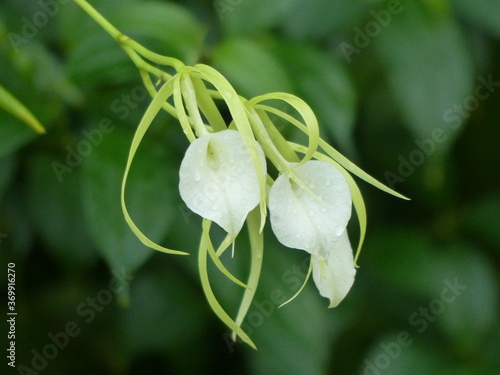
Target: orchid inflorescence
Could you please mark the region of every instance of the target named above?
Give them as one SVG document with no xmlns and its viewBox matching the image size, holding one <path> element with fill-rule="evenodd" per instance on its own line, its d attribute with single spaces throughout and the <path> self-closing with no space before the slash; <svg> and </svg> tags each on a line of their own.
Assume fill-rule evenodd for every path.
<svg viewBox="0 0 500 375">
<path fill-rule="evenodd" d="M 217 315 L 233 332 L 233 339 L 240 338 L 254 348 L 253 342 L 241 328 L 254 296 L 259 280 L 263 257 L 263 230 L 269 209 L 272 230 L 281 244 L 287 247 L 304 250 L 312 256 L 305 284 L 311 273 L 321 295 L 330 299 L 330 307 L 336 307 L 347 294 L 354 282 L 356 261 L 364 240 L 366 228 L 366 210 L 360 190 L 349 172 L 388 193 L 404 198 L 364 172 L 320 138 L 317 119 L 308 105 L 296 96 L 280 92 L 263 95 L 248 100 L 240 96 L 222 74 L 207 65 L 186 66 L 179 60 L 154 53 L 118 31 L 84 0 L 74 0 L 115 38 L 139 69 L 144 84 L 153 99 L 138 126 L 132 142 L 122 182 L 121 203 L 125 219 L 136 236 L 150 248 L 171 254 L 188 254 L 181 251 L 166 248 L 150 240 L 135 224 L 128 212 L 125 200 L 125 189 L 130 168 L 141 141 L 158 113 L 162 110 L 177 118 L 190 144 L 181 163 L 179 174 L 179 193 L 187 207 L 203 218 L 198 260 L 201 283 L 210 306 Z M 229 279 L 245 289 L 236 319 L 232 320 L 219 303 L 211 287 L 207 269 L 209 259 Z M 232 246 L 245 223 L 248 227 L 251 251 L 250 273 L 247 282 L 243 283 L 230 273 L 221 260 L 221 255 Z M 360 226 L 360 237 L 355 258 L 346 232 L 353 204 Z M 295 127 L 308 137 L 307 146 L 289 141 L 281 134 L 276 125 L 277 120 Z M 213 244 L 210 233 L 213 221 L 228 234 L 217 247 Z M 267 103 L 284 103 L 296 112 L 292 115 Z M 226 121 L 218 108 L 223 106 L 227 107 L 231 117 L 230 121 Z M 268 161 L 277 169 L 277 177 L 273 178 L 267 171 Z M 171 75 L 157 67 L 166 66 L 174 69 L 176 73 Z M 152 75 L 158 81 L 153 83 Z"/>
</svg>

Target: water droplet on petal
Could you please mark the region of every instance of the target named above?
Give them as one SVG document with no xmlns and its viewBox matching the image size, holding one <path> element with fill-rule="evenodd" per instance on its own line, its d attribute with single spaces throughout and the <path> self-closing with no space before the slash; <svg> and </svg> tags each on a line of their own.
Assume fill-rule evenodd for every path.
<svg viewBox="0 0 500 375">
<path fill-rule="evenodd" d="M 325 184 L 327 185 L 325 186 L 331 186 L 332 184 L 331 180 L 327 180 Z"/>
<path fill-rule="evenodd" d="M 219 207 L 217 205 L 213 205 L 212 208 L 212 210 L 216 211 L 216 209 L 217 211 Z"/>
<path fill-rule="evenodd" d="M 201 175 L 199 174 L 195 174 L 194 179 L 197 183 L 198 182 L 201 181 Z"/>
<path fill-rule="evenodd" d="M 344 231 L 345 228 L 341 226 L 337 226 L 335 229 L 335 234 L 336 236 L 340 236 Z"/>
</svg>

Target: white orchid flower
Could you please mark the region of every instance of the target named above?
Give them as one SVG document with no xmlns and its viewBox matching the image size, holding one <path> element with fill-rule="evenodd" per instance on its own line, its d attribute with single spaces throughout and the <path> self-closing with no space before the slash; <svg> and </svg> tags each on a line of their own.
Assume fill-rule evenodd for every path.
<svg viewBox="0 0 500 375">
<path fill-rule="evenodd" d="M 336 307 L 344 299 L 351 288 L 354 282 L 356 270 L 354 266 L 353 252 L 350 243 L 346 229 L 339 237 L 334 246 L 331 250 L 326 260 L 324 258 L 313 255 L 311 259 L 312 265 L 313 278 L 320 294 L 330 300 L 330 308 Z"/>
<path fill-rule="evenodd" d="M 85 0 L 74 0 L 113 37 L 130 57 L 138 69 L 144 84 L 153 99 L 137 128 L 129 153 L 121 186 L 121 204 L 125 220 L 133 232 L 146 246 L 165 253 L 183 255 L 189 253 L 167 248 L 151 240 L 139 229 L 130 216 L 126 204 L 126 185 L 132 162 L 144 136 L 159 112 L 163 110 L 176 118 L 190 143 L 180 167 L 179 193 L 189 208 L 203 217 L 202 232 L 198 256 L 201 283 L 209 304 L 218 317 L 232 330 L 234 340 L 237 336 L 255 349 L 253 342 L 240 327 L 250 307 L 259 281 L 263 257 L 263 230 L 266 220 L 268 199 L 271 216 L 271 225 L 277 237 L 285 246 L 305 250 L 312 255 L 310 271 L 321 294 L 330 299 L 330 307 L 334 307 L 345 297 L 352 285 L 355 273 L 354 265 L 362 247 L 366 229 L 366 212 L 362 196 L 350 172 L 386 192 L 401 198 L 405 198 L 382 184 L 361 170 L 321 138 L 317 120 L 311 108 L 300 98 L 286 93 L 271 93 L 247 100 L 239 95 L 223 75 L 207 65 L 186 66 L 179 60 L 152 52 L 116 29 Z M 211 288 L 208 270 L 208 255 L 220 272 L 245 289 L 237 315 L 234 321 L 219 303 Z M 246 285 L 234 277 L 221 262 L 221 255 L 235 240 L 246 221 L 249 233 L 251 257 Z M 345 227 L 351 215 L 351 202 L 356 212 L 360 227 L 360 235 L 356 254 L 354 258 Z M 291 125 L 308 138 L 307 146 L 288 141 L 278 130 L 275 121 Z M 215 248 L 209 233 L 213 221 L 228 233 L 225 239 Z M 267 172 L 266 158 L 279 173 L 275 181 Z M 295 113 L 289 114 L 275 105 L 280 102 Z M 229 112 L 222 115 L 219 109 L 220 102 Z"/>
<path fill-rule="evenodd" d="M 279 176 L 270 190 L 269 195 L 269 206 L 272 228 L 278 240 L 287 247 L 305 250 L 312 255 L 312 264 L 313 276 L 321 295 L 329 298 L 331 302 L 330 307 L 336 307 L 345 296 L 353 283 L 355 271 L 352 250 L 347 235 L 346 227 L 351 215 L 351 205 L 352 201 L 348 182 L 342 173 L 334 166 L 324 161 L 312 160 L 293 169 L 295 173 L 311 191 L 310 194 L 301 188 L 285 173 Z"/>
<path fill-rule="evenodd" d="M 269 208 L 271 216 L 271 223 L 273 231 L 280 242 L 285 246 L 304 250 L 311 254 L 327 258 L 330 251 L 340 236 L 345 230 L 351 215 L 351 205 L 352 201 L 347 181 L 340 171 L 332 165 L 322 161 L 313 160 L 294 168 L 294 172 L 312 192 L 312 194 L 299 187 L 290 177 L 287 173 L 283 173 L 277 178 L 269 192 Z"/>
<path fill-rule="evenodd" d="M 234 130 L 225 130 L 217 133 L 205 135 L 191 143 L 184 157 L 179 172 L 180 178 L 179 189 L 181 197 L 188 207 L 194 212 L 205 218 L 215 222 L 220 226 L 234 239 L 240 231 L 249 213 L 260 203 L 260 197 L 258 176 L 249 153 L 246 149 L 240 133 Z M 265 158 L 262 149 L 258 146 L 264 174 L 266 170 Z"/>
</svg>

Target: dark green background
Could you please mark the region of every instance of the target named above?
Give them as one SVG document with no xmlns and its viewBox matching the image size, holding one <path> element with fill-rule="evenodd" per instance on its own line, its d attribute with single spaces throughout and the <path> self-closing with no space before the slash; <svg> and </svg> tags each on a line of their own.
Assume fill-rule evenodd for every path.
<svg viewBox="0 0 500 375">
<path fill-rule="evenodd" d="M 368 231 L 355 284 L 340 306 L 330 311 L 311 280 L 299 298 L 278 311 L 274 297 L 291 296 L 299 283 L 305 253 L 281 246 L 267 227 L 263 275 L 246 326 L 258 352 L 242 344 L 226 345 L 225 329 L 208 307 L 198 279 L 196 257 L 201 221 L 182 204 L 177 190 L 179 165 L 188 143 L 176 121 L 165 114 L 156 119 L 134 164 L 127 198 L 132 214 L 146 233 L 166 246 L 190 252 L 189 258 L 150 252 L 135 238 L 123 220 L 119 203 L 119 187 L 132 134 L 149 102 L 134 66 L 116 43 L 72 2 L 8 0 L 0 2 L 0 83 L 26 104 L 47 128 L 47 135 L 39 136 L 5 112 L 0 112 L 0 278 L 6 286 L 8 262 L 15 262 L 17 297 L 16 363 L 32 368 L 33 355 L 51 343 L 49 335 L 64 331 L 69 321 L 80 329 L 39 374 L 445 374 L 499 374 L 500 331 L 499 314 L 500 172 L 499 143 L 500 85 L 476 89 L 485 79 L 500 82 L 500 4 L 497 0 L 381 1 L 316 0 L 312 1 L 249 0 L 183 1 L 94 0 L 90 2 L 121 30 L 153 50 L 193 64 L 200 61 L 218 68 L 246 98 L 271 91 L 288 91 L 306 99 L 319 117 L 322 136 L 366 171 L 412 199 L 404 202 L 359 181 L 368 209 Z M 213 272 L 215 289 L 223 305 L 234 315 L 242 291 Z M 244 278 L 248 255 L 246 232 L 236 245 L 234 272 Z M 134 279 L 116 295 L 105 291 L 113 277 L 110 269 L 123 270 Z M 90 307 L 88 298 L 111 296 L 109 305 Z M 74 163 L 58 179 L 54 164 Z M 110 132 L 97 134 L 101 122 L 111 121 Z M 351 242 L 358 241 L 355 219 L 350 225 Z M 451 283 L 466 286 L 453 294 L 445 290 Z M 79 148 L 86 155 L 77 160 L 72 153 Z M 86 139 L 93 136 L 95 144 L 85 150 Z M 282 126 L 284 134 L 294 138 L 293 130 Z M 1 372 L 9 368 L 2 353 Z M 0 311 L 7 312 L 6 299 Z"/>
</svg>

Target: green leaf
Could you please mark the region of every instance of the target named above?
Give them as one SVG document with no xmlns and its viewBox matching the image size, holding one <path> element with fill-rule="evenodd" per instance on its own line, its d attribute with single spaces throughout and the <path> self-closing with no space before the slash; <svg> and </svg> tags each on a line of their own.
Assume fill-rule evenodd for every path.
<svg viewBox="0 0 500 375">
<path fill-rule="evenodd" d="M 193 64 L 198 61 L 205 32 L 200 23 L 188 12 L 182 7 L 176 4 L 167 3 L 130 1 L 120 5 L 118 9 L 106 9 L 108 6 L 97 7 L 120 32 L 135 39 L 149 49 L 161 54 L 177 58 L 184 62 Z M 69 55 L 68 69 L 72 76 L 81 84 L 86 84 L 98 82 L 111 82 L 120 83 L 129 82 L 140 75 L 137 70 L 126 54 L 113 39 L 92 20 L 93 25 L 80 17 L 91 18 L 80 8 L 81 15 L 69 11 L 63 27 L 68 28 L 73 19 L 87 31 L 78 35 L 73 35 L 70 39 L 73 45 Z"/>
<path fill-rule="evenodd" d="M 15 161 L 13 157 L 4 157 L 0 159 L 0 201 L 1 201 L 7 188 L 12 180 L 13 174 L 15 167 Z"/>
<path fill-rule="evenodd" d="M 344 150 L 353 150 L 354 146 L 352 140 L 354 127 L 356 98 L 353 84 L 348 73 L 342 64 L 336 60 L 329 57 L 317 49 L 303 44 L 289 44 L 282 47 L 278 47 L 277 51 L 284 65 L 294 80 L 298 93 L 311 107 L 317 116 L 323 130 L 331 134 Z"/>
<path fill-rule="evenodd" d="M 465 0 L 452 0 L 451 2 L 456 9 L 460 16 L 474 24 L 478 28 L 485 30 L 500 39 L 500 3 L 496 0 L 477 0 L 473 2 Z"/>
<path fill-rule="evenodd" d="M 365 244 L 364 254 L 361 271 L 366 270 L 371 273 L 378 279 L 400 290 L 427 298 L 433 297 L 435 292 L 435 285 L 441 285 L 442 279 L 440 271 L 441 258 L 432 245 L 431 241 L 425 234 L 415 230 L 410 231 L 406 228 L 398 228 L 392 227 L 391 230 L 375 233 Z"/>
<path fill-rule="evenodd" d="M 14 116 L 20 119 L 37 133 L 41 134 L 46 132 L 44 128 L 32 113 L 18 100 L 0 84 L 0 107 Z"/>
<path fill-rule="evenodd" d="M 32 130 L 24 125 L 17 119 L 3 111 L 0 111 L 0 157 L 3 157 L 16 151 L 21 147 L 36 138 L 37 134 Z"/>
<path fill-rule="evenodd" d="M 298 0 L 278 1 L 261 0 L 245 1 L 240 1 L 216 0 L 212 2 L 218 18 L 226 32 L 230 35 L 242 35 L 255 34 L 259 31 L 278 26 L 287 20 L 291 11 L 296 3 L 302 3 Z"/>
<path fill-rule="evenodd" d="M 478 249 L 461 244 L 458 244 L 450 247 L 443 262 L 443 269 L 442 278 L 444 282 L 436 292 L 435 297 L 444 301 L 444 312 L 436 309 L 435 314 L 438 318 L 438 323 L 446 333 L 455 341 L 455 345 L 459 350 L 471 352 L 475 350 L 498 324 L 499 308 L 498 281 L 496 277 L 494 268 L 488 258 L 484 257 Z M 444 300 L 443 293 L 444 287 L 450 291 L 445 295 L 449 300 Z"/>
<path fill-rule="evenodd" d="M 474 235 L 474 238 L 480 238 L 493 246 L 497 251 L 499 250 L 498 245 L 500 242 L 500 225 L 497 219 L 498 214 L 500 211 L 500 194 L 497 193 L 486 196 L 478 201 L 465 210 L 460 221 L 463 226 L 463 230 L 469 232 Z"/>
<path fill-rule="evenodd" d="M 372 4 L 367 0 L 353 2 L 349 0 L 338 0 L 334 1 L 328 0 L 317 0 L 307 4 L 307 11 L 304 11 L 304 2 L 293 2 L 290 14 L 285 20 L 284 25 L 284 31 L 295 40 L 300 39 L 327 37 L 335 37 L 341 31 L 347 28 L 356 26 L 361 19 Z"/>
<path fill-rule="evenodd" d="M 452 364 L 445 356 L 446 354 L 441 347 L 425 345 L 418 341 L 419 337 L 408 331 L 403 331 L 382 337 L 371 349 L 366 359 L 363 360 L 363 365 L 358 373 L 359 375 L 370 374 L 399 375 L 421 375 L 419 374 L 438 375 L 450 372 L 456 373 L 451 370 Z"/>
<path fill-rule="evenodd" d="M 146 266 L 145 272 L 138 274 L 131 287 L 131 298 L 132 302 L 129 308 L 123 311 L 120 319 L 123 329 L 127 346 L 134 352 L 150 352 L 162 347 L 170 353 L 187 348 L 197 339 L 202 335 L 205 328 L 205 320 L 210 317 L 205 300 L 193 286 L 193 281 L 180 272 L 171 259 L 164 259 Z M 179 258 L 181 262 L 185 262 L 186 258 Z M 179 360 L 180 365 L 185 361 Z"/>
<path fill-rule="evenodd" d="M 391 22 L 374 41 L 377 53 L 382 63 L 394 97 L 404 120 L 417 138 L 431 138 L 432 131 L 437 128 L 442 128 L 450 138 L 457 135 L 458 131 L 451 127 L 450 111 L 455 104 L 461 104 L 471 94 L 473 73 L 471 60 L 458 26 L 450 16 L 436 14 L 427 10 L 420 4 L 415 2 L 406 4 L 402 12 L 392 18 Z M 440 150 L 448 149 L 453 143 L 449 141 L 441 145 Z"/>
<path fill-rule="evenodd" d="M 111 37 L 103 30 L 96 30 L 92 28 L 85 34 L 86 38 L 79 41 L 74 48 L 69 50 L 66 65 L 68 75 L 80 86 L 97 86 L 105 82 L 109 85 L 110 83 L 121 84 L 131 82 L 140 75 L 125 53 Z"/>
<path fill-rule="evenodd" d="M 109 21 L 124 34 L 136 40 L 149 49 L 166 56 L 177 58 L 188 65 L 192 65 L 199 61 L 205 30 L 195 17 L 183 7 L 177 4 L 171 3 L 149 2 L 132 2 L 109 15 Z"/>
<path fill-rule="evenodd" d="M 27 183 L 28 189 L 27 194 L 31 216 L 37 231 L 46 245 L 49 252 L 57 259 L 66 265 L 85 266 L 90 264 L 97 259 L 97 254 L 90 237 L 87 226 L 81 224 L 84 222 L 83 205 L 80 198 L 81 182 L 81 171 L 77 169 L 69 173 L 64 174 L 64 178 L 60 181 L 53 168 L 53 163 L 57 161 L 47 155 L 38 155 L 29 162 Z"/>
<path fill-rule="evenodd" d="M 85 215 L 93 238 L 110 268 L 124 267 L 131 274 L 152 255 L 152 251 L 141 244 L 124 220 L 120 202 L 120 189 L 132 135 L 115 129 L 112 133 L 106 134 L 102 143 L 94 148 L 83 164 L 83 197 L 85 205 Z M 161 241 L 177 215 L 176 198 L 178 194 L 176 187 L 178 179 L 177 172 L 164 145 L 159 142 L 148 142 L 144 140 L 134 160 L 129 178 L 126 197 L 131 215 L 140 228 L 155 242 Z"/>
<path fill-rule="evenodd" d="M 218 70 L 229 80 L 239 94 L 248 98 L 277 91 L 288 92 L 292 92 L 292 85 L 290 80 L 284 69 L 284 65 L 265 50 L 261 45 L 247 39 L 239 38 L 231 38 L 218 45 L 213 52 L 213 57 L 212 64 Z"/>
</svg>

